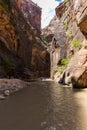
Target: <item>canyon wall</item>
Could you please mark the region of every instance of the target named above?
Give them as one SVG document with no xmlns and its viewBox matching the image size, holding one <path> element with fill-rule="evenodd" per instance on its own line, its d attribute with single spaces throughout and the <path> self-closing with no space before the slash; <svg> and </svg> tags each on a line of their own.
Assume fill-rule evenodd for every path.
<svg viewBox="0 0 87 130">
<path fill-rule="evenodd" d="M 86 68 L 86 62 L 87 64 L 86 57 L 87 53 L 86 51 L 86 47 L 87 41 L 86 43 L 87 33 L 86 25 L 87 21 L 87 5 L 85 0 L 81 1 L 82 0 L 68 0 L 70 1 L 60 3 L 56 8 L 55 10 L 56 16 L 55 15 L 56 19 L 54 17 L 50 24 L 43 30 L 43 34 L 45 37 L 46 33 L 47 33 L 47 37 L 51 37 L 50 33 L 52 32 L 52 36 L 51 38 L 52 40 L 50 42 L 46 39 L 51 58 L 51 77 L 58 82 L 65 84 L 71 84 L 71 82 L 74 87 L 87 87 Z M 46 31 L 50 28 L 51 31 L 50 31 L 48 32 Z M 50 26 L 51 24 L 52 23 L 53 26 Z M 53 33 L 52 31 L 53 30 Z"/>
<path fill-rule="evenodd" d="M 83 0 L 73 0 L 73 11 L 77 25 L 80 29 L 80 30 L 85 37 L 84 40 L 84 42 L 82 42 L 82 47 L 78 52 L 71 60 L 69 64 L 65 70 L 60 81 L 61 82 L 65 83 L 63 84 L 68 84 L 72 83 L 73 87 L 77 87 L 77 88 L 81 87 L 82 88 L 87 87 L 87 1 L 85 0 L 81 1 Z M 77 38 L 80 39 L 80 36 Z"/>
<path fill-rule="evenodd" d="M 27 21 L 27 19 L 22 11 L 19 7 L 20 3 L 16 4 L 18 3 L 14 0 L 8 1 L 4 0 L 0 2 L 0 49 L 2 50 L 0 53 L 1 63 L 0 65 L 3 69 L 3 73 L 5 72 L 7 77 L 12 75 L 13 76 L 20 77 L 24 76 L 28 78 L 32 77 L 36 77 L 45 75 L 46 77 L 46 74 L 49 75 L 49 70 L 50 66 L 48 63 L 48 65 L 44 62 L 48 59 L 49 61 L 49 54 L 46 50 L 45 46 L 44 46 L 42 41 L 41 41 L 40 37 L 37 36 L 37 29 L 31 25 L 31 23 Z M 33 62 L 34 57 L 38 61 L 39 65 L 38 66 L 36 62 Z M 37 54 L 38 55 L 34 56 L 35 50 L 36 50 Z M 8 67 L 6 68 L 9 68 L 4 71 L 4 68 Z M 14 75 L 14 72 L 17 73 Z M 9 71 L 9 72 L 6 71 L 10 70 Z M 46 72 L 47 70 L 48 72 L 48 73 Z M 4 50 L 5 48 L 5 52 Z M 14 71 L 13 73 L 13 69 Z M 1 75 L 2 77 L 2 74 Z"/>
<path fill-rule="evenodd" d="M 28 24 L 29 22 L 36 30 L 36 34 L 40 35 L 41 27 L 41 19 L 42 9 L 36 4 L 32 1 L 30 0 L 25 0 L 27 1 L 23 0 L 15 0 L 19 8 L 22 12 L 23 13 L 25 18 L 26 18 Z"/>
</svg>

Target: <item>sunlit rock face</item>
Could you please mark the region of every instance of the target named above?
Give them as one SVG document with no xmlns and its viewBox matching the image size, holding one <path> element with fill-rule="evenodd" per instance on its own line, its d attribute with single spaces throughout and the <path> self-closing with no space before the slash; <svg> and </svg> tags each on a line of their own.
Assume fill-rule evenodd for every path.
<svg viewBox="0 0 87 130">
<path fill-rule="evenodd" d="M 54 17 L 50 22 L 48 26 L 47 26 L 43 29 L 42 30 L 42 36 L 44 37 L 48 44 L 50 44 L 52 41 L 52 39 L 54 35 L 55 31 L 57 27 L 57 25 L 59 21 L 60 20 L 56 17 L 58 16 L 54 16 Z"/>
<path fill-rule="evenodd" d="M 41 28 L 41 19 L 42 9 L 36 4 L 32 1 L 30 0 L 15 0 L 18 5 L 19 8 L 22 12 L 28 23 L 29 23 L 36 29 L 36 33 L 39 34 L 40 34 Z"/>
<path fill-rule="evenodd" d="M 60 82 L 65 83 L 63 84 L 68 84 L 72 83 L 73 87 L 78 87 L 76 88 L 83 87 L 81 88 L 87 87 L 87 41 L 85 40 L 82 44 L 84 47 L 73 57 L 75 58 L 72 58 L 67 68 L 64 72 L 61 79 L 60 78 Z M 73 3 L 73 7 L 74 17 L 75 15 L 77 25 L 80 29 L 80 30 L 86 38 L 87 40 L 87 1 L 85 0 L 81 1 L 83 0 L 74 0 Z M 79 36 L 78 38 L 80 38 Z"/>
<path fill-rule="evenodd" d="M 87 0 L 74 0 L 74 10 L 76 17 L 77 23 L 83 33 L 83 35 L 84 33 L 87 38 Z"/>
<path fill-rule="evenodd" d="M 62 84 L 67 84 L 67 85 L 71 83 L 72 83 L 73 87 L 83 87 L 81 88 L 86 87 L 87 87 L 87 45 L 85 45 L 71 60 L 68 66 L 64 72 L 61 79 L 60 78 L 60 82 L 64 83 Z"/>
<path fill-rule="evenodd" d="M 86 39 L 86 31 L 87 33 L 86 24 L 87 23 L 86 18 L 87 12 L 86 7 L 87 5 L 85 0 L 71 0 L 66 3 L 62 2 L 55 10 L 55 11 L 58 21 L 57 20 L 55 27 L 54 25 L 55 21 L 53 21 L 51 28 L 54 28 L 53 35 L 51 42 L 50 47 L 51 65 L 51 76 L 52 78 L 65 84 L 70 84 L 72 83 L 74 87 L 87 87 L 87 81 L 86 75 L 87 77 L 86 70 L 87 58 L 86 57 L 87 53 L 86 44 L 87 44 Z M 67 57 L 70 61 L 70 62 L 68 66 L 65 70 L 65 71 L 63 70 L 63 74 L 62 75 L 61 74 L 62 72 L 60 72 L 58 71 L 58 67 L 61 67 L 61 60 Z M 48 31 L 48 36 L 50 36 L 51 31 L 47 30 L 50 28 L 51 22 L 47 28 L 45 28 L 44 34 L 47 33 L 46 31 Z M 71 43 L 75 43 L 76 42 L 79 44 L 77 48 L 74 44 Z M 84 46 L 82 49 L 80 48 L 83 46 Z M 61 78 L 60 79 L 60 74 L 61 75 Z M 48 42 L 49 44 L 49 41 Z"/>
<path fill-rule="evenodd" d="M 85 47 L 79 51 L 80 47 L 79 49 L 77 49 L 71 45 L 70 46 L 70 41 L 74 41 L 75 39 L 84 46 L 84 42 L 83 42 L 85 38 L 84 36 L 87 36 L 86 33 L 87 32 L 86 25 L 87 23 L 86 18 L 87 12 L 86 12 L 87 7 L 86 7 L 87 5 L 85 1 L 79 1 L 81 0 L 73 1 L 71 0 L 67 6 L 66 5 L 66 9 L 63 15 L 60 20 L 61 24 L 62 22 L 62 27 L 64 27 L 62 33 L 63 33 L 63 35 L 61 39 L 61 34 L 59 39 L 58 40 L 59 33 L 60 35 L 61 33 L 61 31 L 59 31 L 59 28 L 57 32 L 54 36 L 58 44 L 61 51 L 57 54 L 60 56 L 59 59 L 55 59 L 58 60 L 64 57 L 64 56 L 70 58 L 71 60 L 67 68 L 62 75 L 62 78 L 59 79 L 59 74 L 58 72 L 53 74 L 54 76 L 54 80 L 55 78 L 58 79 L 60 83 L 61 82 L 68 85 L 72 83 L 73 87 L 87 87 L 87 72 L 86 68 L 87 60 L 86 56 L 87 54 L 86 46 L 87 42 L 85 42 Z M 77 54 L 73 57 L 75 58 L 71 58 L 73 54 L 72 52 L 74 52 Z M 61 44 L 62 46 L 63 47 L 65 44 L 65 48 L 61 48 Z M 62 50 L 66 50 L 66 51 L 65 55 L 63 55 L 65 51 Z M 57 13 L 57 14 L 59 18 L 58 11 Z M 55 37 L 56 35 L 57 33 L 57 38 Z M 71 32 L 71 36 L 69 35 Z M 65 42 L 64 44 L 63 42 L 64 40 Z M 67 29 L 64 30 L 64 28 L 65 28 Z M 65 40 L 62 39 L 64 39 L 65 37 Z M 73 3 L 74 1 L 74 5 Z M 65 34 L 66 32 L 66 36 Z M 62 42 L 60 42 L 61 40 Z"/>
<path fill-rule="evenodd" d="M 73 6 L 72 1 L 71 1 L 67 3 L 62 2 L 55 10 L 57 20 L 52 20 L 48 27 L 44 30 L 46 30 L 44 34 L 45 34 L 47 30 L 46 29 L 50 28 L 51 23 L 52 23 L 53 26 L 51 28 L 54 28 L 53 34 L 54 34 L 52 38 L 50 47 L 51 59 L 51 77 L 55 79 L 55 74 L 57 77 L 58 66 L 60 66 L 60 63 L 61 59 L 68 57 L 70 59 L 73 55 L 75 53 L 79 51 L 80 47 L 76 47 L 71 44 L 71 41 L 77 41 L 78 43 L 82 43 L 85 37 L 84 36 L 79 28 L 77 24 L 77 22 L 75 18 Z M 48 36 L 50 36 L 49 34 Z M 59 74 L 58 75 L 59 77 Z"/>
</svg>

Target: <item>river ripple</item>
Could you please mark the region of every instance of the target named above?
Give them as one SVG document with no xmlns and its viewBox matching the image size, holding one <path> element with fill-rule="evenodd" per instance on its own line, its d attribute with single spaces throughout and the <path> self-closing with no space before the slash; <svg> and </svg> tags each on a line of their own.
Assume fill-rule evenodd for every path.
<svg viewBox="0 0 87 130">
<path fill-rule="evenodd" d="M 59 85 L 58 84 L 51 81 L 39 81 L 37 82 L 32 82 L 28 88 L 26 88 L 20 92 L 18 92 L 10 96 L 5 100 L 0 102 L 0 130 L 87 130 L 87 89 L 79 90 L 74 89 L 70 88 L 66 88 Z"/>
</svg>

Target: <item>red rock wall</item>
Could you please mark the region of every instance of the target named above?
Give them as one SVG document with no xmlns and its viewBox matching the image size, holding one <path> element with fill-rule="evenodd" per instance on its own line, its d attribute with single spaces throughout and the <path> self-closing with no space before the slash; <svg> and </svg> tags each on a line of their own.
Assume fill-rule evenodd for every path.
<svg viewBox="0 0 87 130">
<path fill-rule="evenodd" d="M 37 34 L 40 34 L 41 26 L 41 15 L 42 11 L 41 13 L 41 8 L 36 4 L 30 0 L 26 1 L 22 0 L 16 0 L 16 1 L 18 4 L 18 6 L 21 10 L 27 20 L 27 22 L 31 24 L 37 31 Z"/>
<path fill-rule="evenodd" d="M 62 18 L 61 17 L 65 11 L 66 7 L 67 6 L 63 3 L 65 2 L 60 3 L 56 8 L 55 11 L 58 18 Z"/>
<path fill-rule="evenodd" d="M 7 1 L 4 1 L 2 0 L 3 8 L 1 4 L 0 5 L 0 77 L 12 77 L 16 76 L 19 77 L 30 78 L 38 76 L 47 76 L 49 75 L 50 61 L 49 62 L 50 58 L 49 53 L 48 54 L 45 47 L 44 47 L 42 42 L 38 36 L 36 36 L 36 29 L 34 29 L 32 25 L 28 24 L 26 17 L 24 17 L 21 7 L 22 4 L 21 1 L 10 0 L 10 4 L 11 8 L 9 10 Z M 18 1 L 18 7 L 17 5 L 16 1 L 17 3 Z M 24 4 L 23 2 L 23 5 L 25 8 Z M 27 14 L 26 12 L 25 15 Z"/>
</svg>

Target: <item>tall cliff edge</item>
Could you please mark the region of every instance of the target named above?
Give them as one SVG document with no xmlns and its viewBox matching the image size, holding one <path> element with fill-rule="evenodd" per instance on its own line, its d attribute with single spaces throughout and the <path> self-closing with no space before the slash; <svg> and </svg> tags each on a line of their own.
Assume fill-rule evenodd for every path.
<svg viewBox="0 0 87 130">
<path fill-rule="evenodd" d="M 23 78 L 27 76 L 28 78 L 32 77 L 45 76 L 49 75 L 49 70 L 50 66 L 49 61 L 49 53 L 47 52 L 45 47 L 42 42 L 40 37 L 38 37 L 36 32 L 37 30 L 32 26 L 30 22 L 29 23 L 23 13 L 18 6 L 17 2 L 14 0 L 1 0 L 0 3 L 0 68 L 2 68 L 0 73 L 0 77 L 23 77 Z M 47 64 L 46 65 L 46 60 L 49 63 Z"/>
<path fill-rule="evenodd" d="M 86 47 L 87 45 L 86 39 L 87 39 L 87 16 L 87 4 L 86 0 L 80 1 L 82 0 L 69 0 L 61 3 L 55 8 L 56 20 L 54 17 L 53 19 L 49 25 L 44 29 L 42 31 L 42 35 L 47 37 L 45 37 L 47 43 L 48 49 L 50 53 L 51 61 L 51 77 L 57 81 L 57 82 L 61 82 L 63 84 L 68 84 L 68 85 L 72 83 L 73 86 L 76 87 L 87 87 L 86 65 L 87 61 L 86 57 L 87 53 Z M 48 38 L 51 39 L 49 42 Z M 54 26 L 49 26 L 52 25 Z"/>
</svg>

